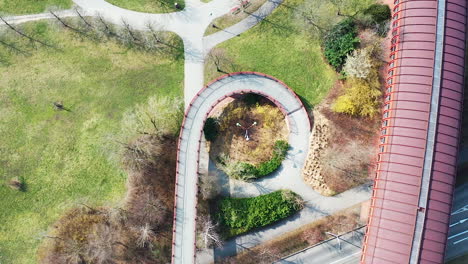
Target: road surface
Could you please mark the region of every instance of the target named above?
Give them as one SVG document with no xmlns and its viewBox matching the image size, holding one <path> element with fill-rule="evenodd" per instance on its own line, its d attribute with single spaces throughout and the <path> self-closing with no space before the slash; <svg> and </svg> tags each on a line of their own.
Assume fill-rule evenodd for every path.
<svg viewBox="0 0 468 264">
<path fill-rule="evenodd" d="M 363 228 L 358 231 L 345 234 L 341 236 L 342 240 L 332 239 L 311 248 L 288 257 L 275 263 L 276 264 L 353 264 L 358 264 L 360 259 L 361 249 L 365 228 Z"/>
<path fill-rule="evenodd" d="M 458 188 L 457 187 L 455 191 L 450 224 L 449 228 L 447 248 L 446 251 L 446 261 L 447 261 L 468 253 L 468 183 L 466 183 Z"/>
</svg>

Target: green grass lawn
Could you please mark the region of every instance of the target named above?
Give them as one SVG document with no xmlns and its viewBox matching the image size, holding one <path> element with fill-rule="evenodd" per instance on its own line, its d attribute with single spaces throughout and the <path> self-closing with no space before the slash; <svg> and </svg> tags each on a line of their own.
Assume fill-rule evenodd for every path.
<svg viewBox="0 0 468 264">
<path fill-rule="evenodd" d="M 63 9 L 70 8 L 72 5 L 72 0 L 0 0 L 0 12 L 3 14 L 14 14 L 18 15 L 21 14 L 31 14 L 44 12 L 48 7 L 57 7 Z"/>
<path fill-rule="evenodd" d="M 243 10 L 236 14 L 229 12 L 226 14 L 213 20 L 209 27 L 205 30 L 205 35 L 209 35 L 217 32 L 221 29 L 224 29 L 236 24 L 245 18 L 259 9 L 267 0 L 250 0 L 250 4 Z M 215 25 L 216 27 L 211 26 Z"/>
<path fill-rule="evenodd" d="M 105 0 L 114 5 L 127 9 L 141 12 L 152 13 L 161 13 L 174 12 L 182 10 L 185 6 L 185 0 Z M 175 3 L 178 3 L 180 6 L 180 10 L 175 8 Z"/>
<path fill-rule="evenodd" d="M 81 202 L 96 205 L 117 203 L 124 196 L 126 176 L 120 168 L 116 155 L 118 145 L 113 141 L 114 135 L 121 133 L 121 115 L 137 104 L 146 102 L 149 96 L 182 96 L 183 72 L 183 59 L 176 62 L 160 56 L 129 50 L 113 42 L 99 43 L 79 39 L 67 31 L 55 29 L 42 22 L 27 25 L 41 37 L 61 47 L 61 51 L 42 48 L 30 49 L 32 56 L 22 56 L 9 53 L 0 46 L 0 55 L 9 59 L 10 66 L 0 66 L 0 175 L 1 179 L 0 192 L 0 263 L 36 263 L 36 250 L 45 231 L 68 209 Z M 28 189 L 24 192 L 13 190 L 2 184 L 14 177 L 24 177 Z M 71 112 L 54 110 L 53 104 L 59 100 Z"/>
<path fill-rule="evenodd" d="M 321 101 L 337 79 L 337 75 L 333 70 L 324 60 L 319 42 L 297 30 L 291 23 L 294 10 L 281 4 L 272 15 L 255 27 L 241 35 L 221 44 L 215 48 L 224 49 L 228 59 L 233 61 L 234 66 L 221 70 L 228 71 L 256 71 L 266 73 L 282 80 L 301 96 L 307 104 L 314 105 Z M 206 83 L 220 75 L 213 66 L 207 63 L 206 68 Z M 287 0 L 288 7 L 297 5 L 300 0 Z"/>
</svg>

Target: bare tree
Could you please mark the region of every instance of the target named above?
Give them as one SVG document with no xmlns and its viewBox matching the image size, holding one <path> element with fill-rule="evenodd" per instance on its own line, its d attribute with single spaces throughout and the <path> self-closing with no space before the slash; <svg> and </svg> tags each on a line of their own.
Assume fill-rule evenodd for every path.
<svg viewBox="0 0 468 264">
<path fill-rule="evenodd" d="M 27 51 L 23 50 L 19 48 L 13 43 L 11 43 L 7 41 L 0 38 L 0 44 L 17 53 L 25 55 L 32 55 Z"/>
<path fill-rule="evenodd" d="M 143 248 L 145 248 L 151 246 L 151 242 L 155 235 L 155 234 L 151 228 L 150 224 L 149 223 L 145 223 L 145 225 L 138 228 L 137 234 L 138 234 L 137 240 L 136 242 L 138 247 Z"/>
<path fill-rule="evenodd" d="M 215 66 L 217 72 L 223 73 L 227 74 L 227 73 L 232 71 L 236 68 L 234 62 L 228 56 L 225 49 L 219 48 L 213 48 L 208 55 L 208 60 L 207 62 Z"/>
<path fill-rule="evenodd" d="M 126 198 L 128 221 L 126 222 L 133 226 L 142 226 L 149 224 L 155 233 L 158 228 L 164 225 L 166 219 L 168 219 L 169 213 L 168 209 L 163 202 L 153 190 L 151 187 L 148 187 L 149 182 L 145 183 L 143 181 L 139 183 L 130 183 L 134 186 L 129 186 L 129 190 Z"/>
<path fill-rule="evenodd" d="M 0 15 L 0 20 L 9 28 L 15 32 L 19 35 L 27 39 L 32 43 L 38 43 L 46 47 L 57 49 L 56 47 L 49 44 L 36 38 L 30 36 L 12 25 L 2 17 Z"/>
<path fill-rule="evenodd" d="M 122 27 L 120 31 L 118 33 L 119 38 L 122 43 L 128 46 L 136 46 L 139 48 L 146 49 L 145 45 L 144 44 L 143 37 L 141 33 L 133 29 L 127 21 L 122 19 Z"/>
<path fill-rule="evenodd" d="M 202 238 L 205 248 L 209 248 L 215 246 L 220 248 L 223 244 L 221 237 L 217 231 L 218 227 L 218 224 L 214 223 L 213 222 L 209 216 L 203 216 L 199 218 L 200 223 L 202 227 Z"/>
<path fill-rule="evenodd" d="M 88 241 L 87 255 L 88 255 L 93 263 L 104 264 L 111 263 L 115 263 L 114 256 L 114 245 L 122 243 L 116 241 L 115 234 L 115 230 L 112 230 L 108 225 L 104 224 L 97 224 L 93 233 L 89 236 Z"/>
<path fill-rule="evenodd" d="M 64 243 L 63 251 L 60 254 L 63 259 L 64 259 L 66 263 L 71 263 L 82 264 L 86 263 L 85 255 L 86 257 L 85 247 L 80 243 L 73 239 L 67 239 Z"/>
<path fill-rule="evenodd" d="M 85 25 L 90 29 L 94 29 L 94 26 L 84 18 L 84 16 L 80 13 L 78 9 L 76 7 L 75 11 L 80 19 L 84 24 Z"/>
<path fill-rule="evenodd" d="M 116 33 L 112 25 L 107 23 L 100 13 L 97 16 L 97 26 L 94 28 L 96 28 L 100 31 L 104 32 L 108 37 L 113 37 L 119 39 L 120 39 L 120 36 L 117 34 Z"/>
<path fill-rule="evenodd" d="M 10 179 L 7 184 L 9 187 L 15 190 L 21 191 L 24 190 L 24 183 L 21 178 L 16 177 L 11 179 Z"/>
<path fill-rule="evenodd" d="M 296 26 L 303 30 L 310 33 L 316 37 L 322 38 L 326 33 L 337 21 L 336 16 L 334 13 L 334 6 L 328 1 L 305 1 L 301 6 L 297 8 L 293 8 L 295 16 Z"/>
<path fill-rule="evenodd" d="M 125 167 L 131 171 L 137 172 L 145 169 L 153 165 L 156 161 L 156 157 L 160 155 L 162 150 L 161 147 L 159 137 L 154 135 L 146 135 L 146 134 L 139 137 L 132 142 L 127 144 L 123 143 L 125 149 L 123 155 L 123 159 L 122 161 Z"/>
<path fill-rule="evenodd" d="M 87 33 L 75 27 L 68 23 L 63 19 L 61 18 L 56 14 L 52 11 L 49 11 L 57 20 L 62 26 L 75 32 L 85 36 L 87 37 L 91 37 Z"/>
<path fill-rule="evenodd" d="M 368 7 L 372 1 L 368 0 L 328 0 L 329 2 L 333 4 L 336 9 L 336 14 L 337 16 L 350 17 L 354 17 Z"/>
<path fill-rule="evenodd" d="M 147 23 L 147 28 L 149 33 L 149 37 L 148 41 L 149 41 L 151 37 L 153 39 L 151 40 L 155 42 L 155 46 L 159 49 L 158 50 L 162 52 L 171 54 L 177 58 L 181 56 L 184 52 L 184 48 L 180 46 L 177 45 L 167 37 L 167 34 L 159 29 L 155 28 L 151 23 Z"/>
<path fill-rule="evenodd" d="M 106 210 L 107 218 L 108 220 L 111 225 L 115 226 L 124 225 L 128 218 L 128 212 L 125 210 L 119 207 L 110 207 Z"/>
</svg>

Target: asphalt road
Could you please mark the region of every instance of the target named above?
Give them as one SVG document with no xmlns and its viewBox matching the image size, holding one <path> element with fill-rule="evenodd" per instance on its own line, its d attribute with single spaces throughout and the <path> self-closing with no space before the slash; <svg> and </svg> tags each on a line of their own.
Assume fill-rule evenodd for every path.
<svg viewBox="0 0 468 264">
<path fill-rule="evenodd" d="M 361 231 L 350 233 L 341 236 L 342 239 L 339 244 L 337 239 L 333 239 L 326 242 L 293 255 L 274 263 L 277 264 L 350 264 L 358 264 L 361 256 L 361 247 L 365 229 L 364 227 Z M 341 249 L 339 248 L 341 243 Z"/>
<path fill-rule="evenodd" d="M 455 189 L 454 200 L 452 210 L 451 219 L 449 229 L 448 240 L 446 252 L 446 261 L 468 253 L 468 183 L 467 183 Z"/>
</svg>

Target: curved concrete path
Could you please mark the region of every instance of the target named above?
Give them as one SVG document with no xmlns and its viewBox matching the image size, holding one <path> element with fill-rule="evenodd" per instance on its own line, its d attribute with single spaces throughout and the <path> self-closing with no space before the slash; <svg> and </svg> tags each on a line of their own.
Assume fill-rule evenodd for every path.
<svg viewBox="0 0 468 264">
<path fill-rule="evenodd" d="M 194 99 L 188 108 L 180 136 L 176 188 L 176 207 L 174 228 L 173 263 L 185 264 L 193 263 L 195 255 L 196 206 L 197 202 L 200 145 L 205 120 L 213 108 L 223 99 L 230 95 L 242 92 L 254 92 L 270 98 L 282 109 L 287 116 L 290 132 L 289 141 L 292 151 L 300 153 L 295 157 L 296 162 L 303 164 L 308 150 L 308 142 L 310 134 L 310 124 L 307 113 L 298 97 L 289 89 L 281 83 L 272 78 L 253 74 L 240 74 L 223 78 L 210 85 L 202 91 Z"/>
<path fill-rule="evenodd" d="M 160 31 L 170 31 L 175 33 L 180 36 L 184 43 L 185 59 L 184 99 L 187 106 L 194 96 L 203 88 L 204 82 L 204 62 L 206 55 L 214 46 L 230 38 L 247 30 L 259 22 L 266 16 L 272 12 L 280 3 L 267 2 L 256 12 L 246 18 L 234 26 L 236 34 L 227 37 L 221 34 L 211 37 L 204 41 L 204 34 L 206 29 L 214 19 L 230 12 L 233 7 L 239 4 L 239 0 L 214 0 L 208 3 L 203 3 L 198 0 L 185 0 L 186 5 L 183 11 L 163 14 L 154 14 L 138 12 L 125 9 L 115 6 L 103 0 L 73 0 L 79 7 L 85 11 L 87 15 L 100 15 L 107 21 L 111 22 L 118 25 L 122 25 L 124 20 L 128 24 L 133 28 L 139 30 L 148 30 L 148 24 Z"/>
<path fill-rule="evenodd" d="M 191 108 L 189 103 L 202 88 L 204 81 L 204 60 L 209 51 L 216 45 L 233 37 L 251 28 L 272 12 L 283 0 L 268 1 L 258 10 L 237 24 L 224 30 L 206 37 L 202 36 L 212 20 L 229 12 L 233 6 L 238 5 L 238 0 L 215 0 L 205 4 L 197 0 L 186 0 L 186 7 L 183 11 L 164 14 L 150 14 L 126 10 L 110 4 L 103 0 L 73 0 L 86 16 L 100 16 L 107 21 L 119 25 L 127 23 L 136 30 L 148 30 L 148 24 L 160 31 L 171 31 L 179 35 L 184 42 L 185 56 L 185 79 L 184 92 L 186 108 L 189 108 L 179 142 L 177 177 L 176 200 L 177 205 L 175 214 L 174 231 L 173 263 L 193 263 L 195 255 L 195 227 L 198 162 L 199 141 L 201 137 L 203 124 L 209 109 L 216 101 L 230 93 L 244 89 L 248 89 L 278 100 L 277 104 L 282 107 L 288 117 L 291 134 L 290 141 L 293 150 L 299 153 L 295 158 L 295 166 L 300 163 L 300 169 L 304 161 L 308 146 L 308 138 L 310 134 L 310 123 L 307 115 L 300 101 L 291 90 L 272 78 L 249 74 L 233 76 L 219 81 L 211 85 L 203 91 L 201 95 L 196 97 Z M 8 17 L 7 21 L 16 24 L 37 20 L 54 18 L 50 14 L 44 13 L 32 15 Z M 77 15 L 73 10 L 65 10 L 57 13 L 64 17 Z"/>
<path fill-rule="evenodd" d="M 238 23 L 224 30 L 205 37 L 204 33 L 206 29 L 215 18 L 222 16 L 230 12 L 233 7 L 239 5 L 239 0 L 214 0 L 208 3 L 203 3 L 198 0 L 185 0 L 186 5 L 183 11 L 160 14 L 145 13 L 124 9 L 113 5 L 103 0 L 72 0 L 80 8 L 84 15 L 89 16 L 100 16 L 107 21 L 119 25 L 123 25 L 123 21 L 127 23 L 134 29 L 139 30 L 148 30 L 148 24 L 158 31 L 170 31 L 175 33 L 180 36 L 184 43 L 185 59 L 184 100 L 187 106 L 194 96 L 203 88 L 204 80 L 204 67 L 205 57 L 213 47 L 251 28 L 272 12 L 277 7 L 281 4 L 283 0 L 269 0 L 256 11 Z M 18 24 L 31 21 L 54 18 L 50 13 L 42 13 L 41 14 L 25 15 L 5 17 L 8 22 L 14 24 Z M 68 17 L 77 15 L 74 10 L 64 10 L 55 12 L 62 17 Z M 0 25 L 4 25 L 1 21 Z"/>
<path fill-rule="evenodd" d="M 55 18 L 51 13 L 47 12 L 43 13 L 27 15 L 9 16 L 3 18 L 9 23 L 15 25 L 23 23 L 28 22 L 46 19 L 53 19 Z M 60 17 L 72 17 L 77 16 L 77 14 L 74 10 L 70 9 L 66 9 L 68 10 L 61 10 L 54 13 Z M 0 26 L 5 24 L 2 22 L 4 21 L 0 21 Z"/>
<path fill-rule="evenodd" d="M 207 55 L 212 48 L 221 43 L 237 36 L 251 28 L 260 22 L 266 17 L 284 1 L 282 0 L 269 0 L 264 4 L 260 8 L 244 19 L 240 22 L 232 26 L 209 35 L 203 38 L 204 52 Z"/>
</svg>

